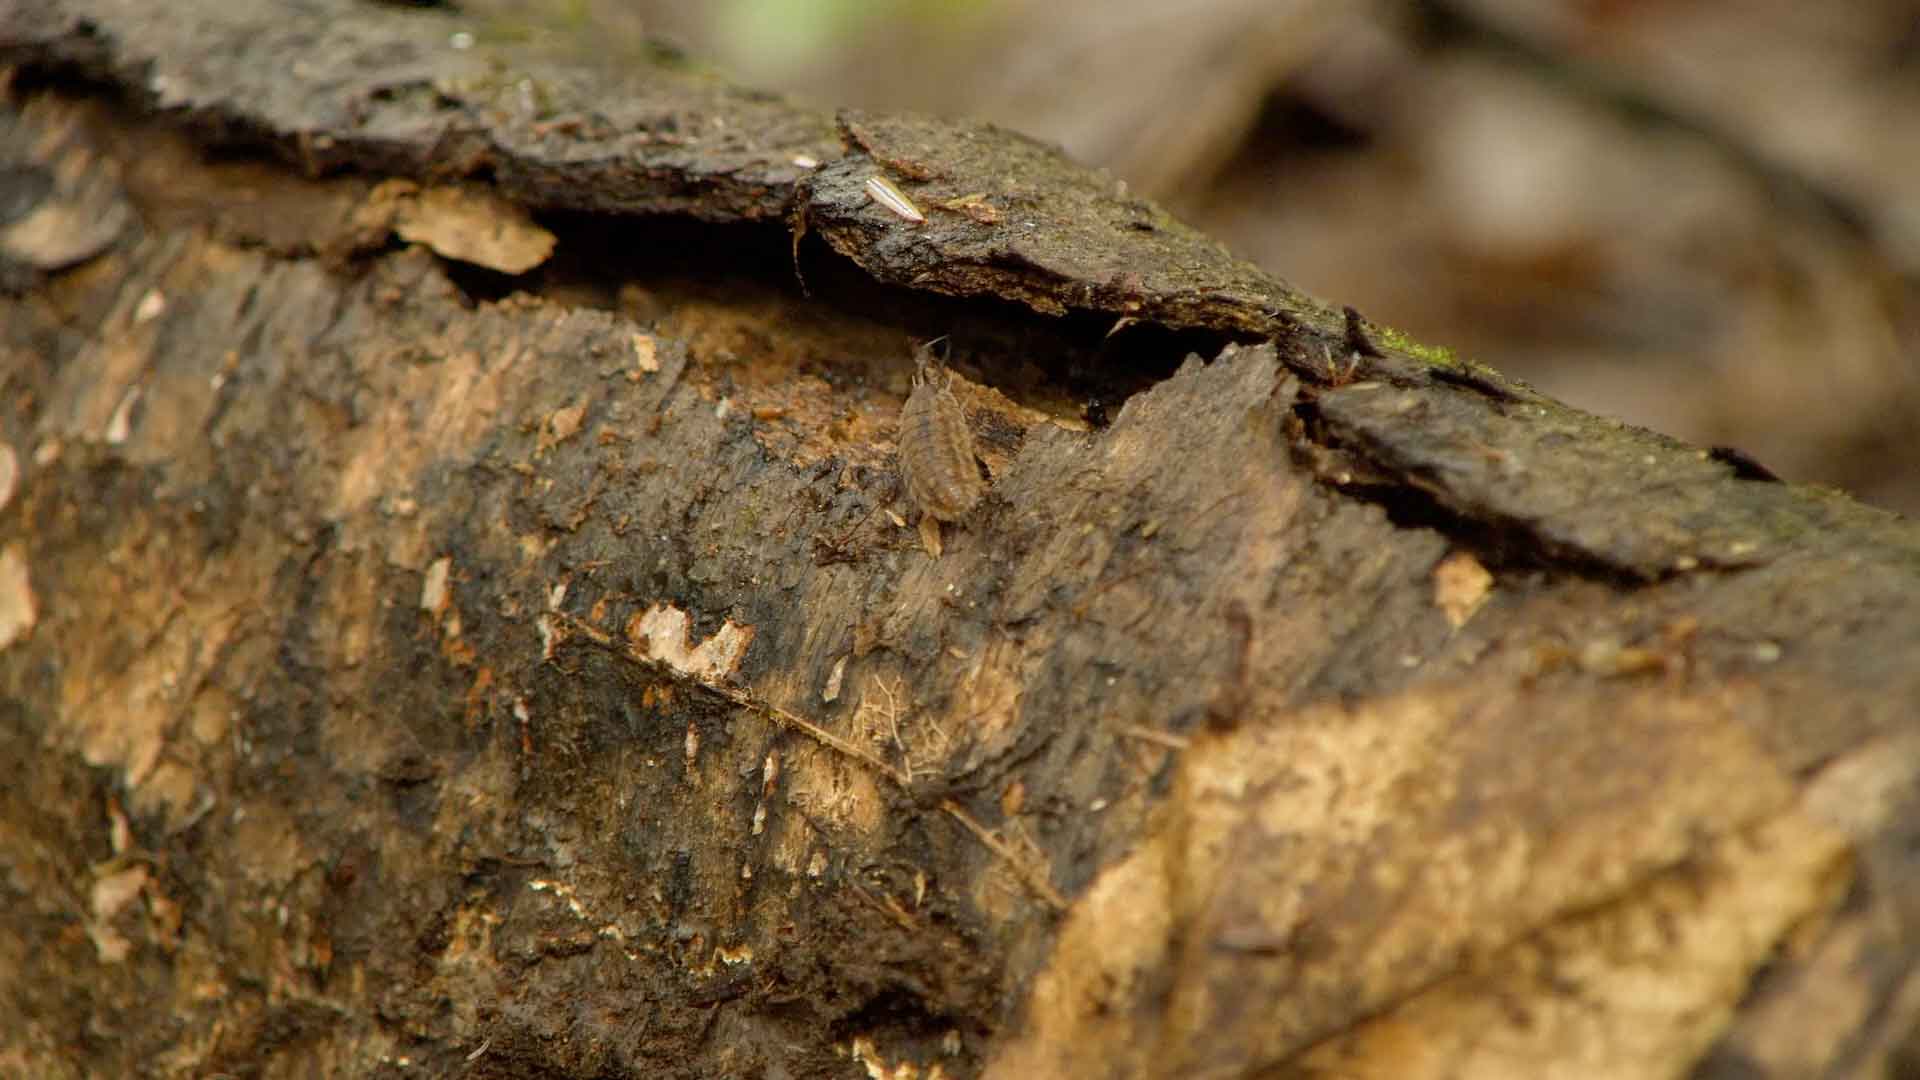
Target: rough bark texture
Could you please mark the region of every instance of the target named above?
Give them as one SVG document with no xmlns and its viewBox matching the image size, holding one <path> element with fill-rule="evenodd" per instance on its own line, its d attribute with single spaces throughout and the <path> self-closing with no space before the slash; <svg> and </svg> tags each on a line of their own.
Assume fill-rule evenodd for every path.
<svg viewBox="0 0 1920 1080">
<path fill-rule="evenodd" d="M 1322 307 L 1024 138 L 963 124 L 868 116 L 821 117 L 662 63 L 594 72 L 507 42 L 453 48 L 454 20 L 405 7 L 1 2 L 0 63 L 10 65 L 0 380 L 0 1068 L 37 1075 L 980 1076 L 1876 1075 L 1900 1067 L 1919 1011 L 1920 529 L 1835 494 L 1758 481 L 1744 464 L 1605 422 Z M 909 528 L 891 443 L 918 339 L 944 333 L 990 491 L 929 559 Z M 884 174 L 926 214 L 916 226 L 866 195 Z M 82 239 L 37 214 L 110 222 Z"/>
</svg>

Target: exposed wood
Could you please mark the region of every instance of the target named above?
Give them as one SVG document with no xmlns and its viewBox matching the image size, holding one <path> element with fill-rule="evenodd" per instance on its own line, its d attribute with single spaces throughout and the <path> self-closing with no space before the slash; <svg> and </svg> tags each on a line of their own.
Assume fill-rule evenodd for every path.
<svg viewBox="0 0 1920 1080">
<path fill-rule="evenodd" d="M 1752 480 L 1708 452 L 1594 418 L 1303 297 L 1027 139 L 958 123 L 809 113 L 668 64 L 596 72 L 515 42 L 451 46 L 459 22 L 438 12 L 365 5 L 14 3 L 0 8 L 0 64 L 13 65 L 5 173 L 34 206 L 131 206 L 75 263 L 0 247 L 0 688 L 1 1071 L 56 1074 L 835 1076 L 1681 1075 L 1697 1068 L 1864 1074 L 1897 1063 L 1919 1013 L 1920 529 L 1832 493 Z M 952 392 L 992 483 L 928 557 L 894 461 L 917 341 L 953 334 Z M 865 192 L 882 173 L 924 214 L 915 224 Z M 1088 396 L 1126 404 L 1089 424 Z"/>
</svg>

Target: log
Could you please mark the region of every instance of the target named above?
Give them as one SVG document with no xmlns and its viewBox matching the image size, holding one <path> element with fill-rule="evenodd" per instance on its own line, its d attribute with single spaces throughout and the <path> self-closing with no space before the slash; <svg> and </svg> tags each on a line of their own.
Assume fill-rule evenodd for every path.
<svg viewBox="0 0 1920 1080">
<path fill-rule="evenodd" d="M 1302 295 L 1040 143 L 976 123 L 807 110 L 726 84 L 667 53 L 598 61 L 405 5 L 9 0 L 0 9 L 7 106 L 0 147 L 0 959 L 0 1070 L 31 1075 L 1029 1077 L 1878 1075 L 1914 1064 L 1920 1004 L 1920 529 L 1839 494 L 1772 482 L 1753 463 L 1583 414 L 1489 370 Z M 915 347 L 941 334 L 987 492 L 928 555 L 895 461 Z"/>
</svg>

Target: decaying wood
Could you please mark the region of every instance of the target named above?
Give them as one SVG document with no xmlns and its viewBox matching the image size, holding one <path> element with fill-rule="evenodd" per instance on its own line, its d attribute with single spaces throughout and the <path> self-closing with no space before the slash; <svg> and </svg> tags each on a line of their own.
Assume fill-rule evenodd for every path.
<svg viewBox="0 0 1920 1080">
<path fill-rule="evenodd" d="M 0 769 L 0 1071 L 42 1075 L 898 1076 L 1681 1075 L 1692 1071 L 1869 1076 L 1912 1060 L 1920 910 L 1920 529 L 1831 493 L 1751 480 L 1707 452 L 1592 417 L 1304 298 L 1027 139 L 964 124 L 846 114 L 832 121 L 656 59 L 595 70 L 475 29 L 439 12 L 360 4 L 146 6 L 18 0 L 0 8 L 0 63 L 11 66 L 6 178 L 21 205 L 131 207 L 67 248 L 0 231 Z M 994 482 L 935 561 L 917 551 L 895 443 L 914 376 L 907 342 L 954 337 L 955 394 Z M 926 218 L 912 223 L 865 194 L 882 175 Z M 1087 400 L 1126 403 L 1090 428 Z"/>
</svg>

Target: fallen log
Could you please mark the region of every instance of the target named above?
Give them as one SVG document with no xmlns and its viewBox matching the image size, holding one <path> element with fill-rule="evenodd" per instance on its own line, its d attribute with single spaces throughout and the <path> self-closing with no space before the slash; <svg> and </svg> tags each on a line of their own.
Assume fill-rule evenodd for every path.
<svg viewBox="0 0 1920 1080">
<path fill-rule="evenodd" d="M 1495 373 L 1303 296 L 1044 146 L 979 124 L 809 111 L 728 86 L 668 56 L 601 65 L 485 35 L 444 12 L 351 4 L 150 6 L 17 0 L 0 10 L 0 63 L 10 70 L 0 190 L 0 764 L 2 1065 L 33 1075 L 1071 1076 L 1876 1074 L 1913 1061 L 1920 756 L 1920 529 L 1835 493 L 1774 483 L 1743 462 L 1571 410 Z M 895 460 L 916 346 L 941 334 L 986 491 L 929 556 Z"/>
</svg>

